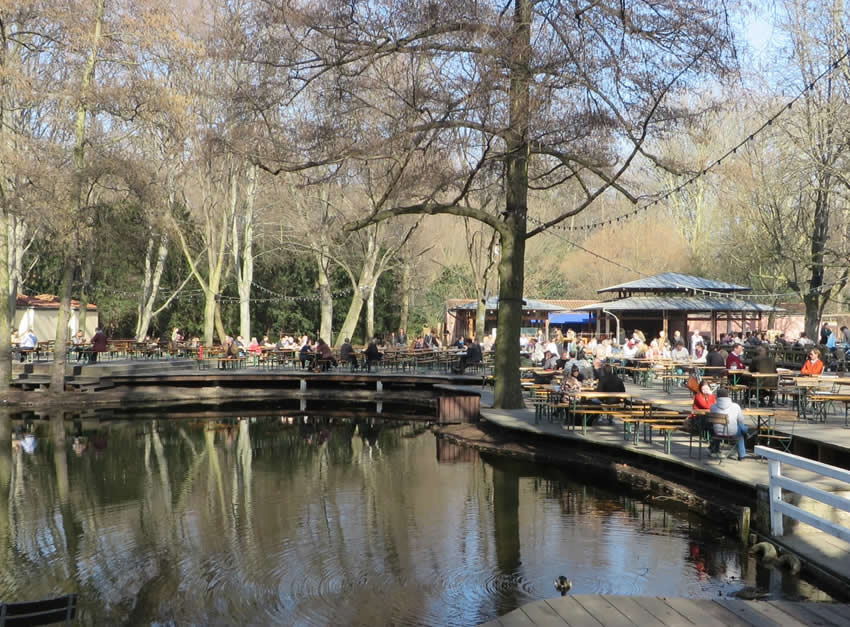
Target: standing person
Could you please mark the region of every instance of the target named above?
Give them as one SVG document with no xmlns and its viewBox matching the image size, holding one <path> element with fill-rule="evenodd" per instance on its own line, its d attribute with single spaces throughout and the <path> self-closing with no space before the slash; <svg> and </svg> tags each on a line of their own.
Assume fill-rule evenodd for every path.
<svg viewBox="0 0 850 627">
<path fill-rule="evenodd" d="M 95 363 L 98 357 L 98 353 L 106 352 L 108 340 L 101 328 L 97 328 L 91 341 L 92 345 L 90 356 L 90 363 Z"/>
<path fill-rule="evenodd" d="M 714 432 L 718 435 L 729 435 L 737 437 L 737 458 L 739 462 L 746 457 L 745 438 L 748 433 L 748 428 L 743 419 L 743 414 L 741 408 L 738 404 L 732 402 L 728 392 L 725 388 L 721 388 L 717 391 L 716 398 L 716 402 L 710 409 L 711 413 L 725 414 L 727 417 L 727 425 L 714 424 Z"/>
<path fill-rule="evenodd" d="M 405 329 L 399 329 L 398 339 L 398 343 L 400 346 L 407 347 L 408 344 L 408 340 Z"/>
<path fill-rule="evenodd" d="M 828 337 L 830 333 L 829 324 L 828 322 L 824 322 L 821 328 L 820 333 L 820 344 L 823 345 L 827 344 Z"/>
<path fill-rule="evenodd" d="M 842 337 L 841 341 L 847 346 L 845 347 L 850 347 L 850 329 L 846 326 L 841 326 L 840 330 Z"/>
</svg>

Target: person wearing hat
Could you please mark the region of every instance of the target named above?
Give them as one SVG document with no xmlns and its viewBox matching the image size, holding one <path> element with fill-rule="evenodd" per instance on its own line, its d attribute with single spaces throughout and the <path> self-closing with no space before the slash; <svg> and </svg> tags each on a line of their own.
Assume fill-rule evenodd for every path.
<svg viewBox="0 0 850 627">
<path fill-rule="evenodd" d="M 737 437 L 737 458 L 739 462 L 746 457 L 745 439 L 748 433 L 748 428 L 744 421 L 743 413 L 740 406 L 732 401 L 726 388 L 721 388 L 716 391 L 716 402 L 711 407 L 710 411 L 714 414 L 725 414 L 727 417 L 727 424 L 713 424 L 714 433 L 718 435 L 733 435 Z"/>
</svg>

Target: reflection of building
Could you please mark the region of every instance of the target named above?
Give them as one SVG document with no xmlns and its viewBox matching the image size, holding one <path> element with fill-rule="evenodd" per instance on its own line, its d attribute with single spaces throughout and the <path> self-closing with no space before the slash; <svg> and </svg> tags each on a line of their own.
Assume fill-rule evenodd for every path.
<svg viewBox="0 0 850 627">
<path fill-rule="evenodd" d="M 53 295 L 26 296 L 19 294 L 16 299 L 16 307 L 14 327 L 21 336 L 30 329 L 34 331 L 39 341 L 55 340 L 60 303 L 58 297 Z M 88 304 L 86 310 L 86 327 L 83 332 L 90 339 L 98 325 L 98 314 L 96 305 Z M 71 333 L 75 334 L 79 327 L 79 301 L 72 300 L 71 315 L 68 325 Z"/>
<path fill-rule="evenodd" d="M 598 290 L 599 293 L 617 293 L 617 298 L 580 307 L 580 311 L 597 313 L 597 332 L 612 333 L 618 320 L 620 329 L 628 330 L 639 329 L 648 334 L 655 335 L 662 329 L 670 336 L 677 330 L 686 336 L 688 331 L 696 329 L 710 334 L 712 339 L 718 338 L 718 331 L 725 332 L 764 328 L 762 321 L 762 315 L 783 310 L 747 300 L 737 296 L 752 289 L 748 287 L 677 273 L 665 273 Z"/>
<path fill-rule="evenodd" d="M 571 328 L 577 331 L 590 331 L 595 322 L 595 313 L 591 312 L 575 311 L 579 307 L 593 301 L 559 300 L 540 300 L 523 298 L 522 331 L 527 333 L 531 330 L 542 329 L 548 335 L 549 326 L 558 326 L 564 329 Z M 462 336 L 483 335 L 489 334 L 497 327 L 498 297 L 489 297 L 486 304 L 485 330 L 480 334 L 475 327 L 477 311 L 477 301 L 473 299 L 449 299 L 446 305 L 446 332 L 452 341 Z"/>
</svg>

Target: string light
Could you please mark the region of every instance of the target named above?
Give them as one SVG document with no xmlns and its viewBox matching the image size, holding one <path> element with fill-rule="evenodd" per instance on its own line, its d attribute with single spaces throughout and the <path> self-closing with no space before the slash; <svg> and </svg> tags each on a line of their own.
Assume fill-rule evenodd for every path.
<svg viewBox="0 0 850 627">
<path fill-rule="evenodd" d="M 804 87 L 797 95 L 781 107 L 752 133 L 728 150 L 704 169 L 699 172 L 654 200 L 633 210 L 615 218 L 616 222 L 627 219 L 632 216 L 636 216 L 639 212 L 648 210 L 649 208 L 666 200 L 686 187 L 706 175 L 728 157 L 734 154 L 748 143 L 752 141 L 765 130 L 786 111 L 791 109 L 796 102 L 805 96 L 806 92 L 812 90 L 817 83 L 838 68 L 840 64 L 850 56 L 850 49 L 848 49 L 836 60 L 828 65 L 826 69 L 809 84 Z M 604 219 L 583 225 L 575 226 L 556 224 L 545 226 L 545 223 L 540 223 L 544 230 L 555 229 L 563 231 L 583 230 L 588 231 L 612 224 L 612 219 Z"/>
</svg>

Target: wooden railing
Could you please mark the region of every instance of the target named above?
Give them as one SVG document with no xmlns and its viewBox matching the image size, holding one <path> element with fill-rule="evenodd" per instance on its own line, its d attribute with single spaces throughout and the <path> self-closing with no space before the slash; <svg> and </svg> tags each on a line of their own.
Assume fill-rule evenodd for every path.
<svg viewBox="0 0 850 627">
<path fill-rule="evenodd" d="M 783 516 L 787 516 L 850 543 L 850 529 L 783 501 L 783 490 L 807 497 L 835 508 L 850 513 L 850 499 L 814 487 L 782 475 L 782 463 L 850 484 L 850 472 L 839 468 L 763 446 L 755 446 L 755 454 L 768 459 L 769 473 L 771 532 L 773 536 L 784 536 Z"/>
</svg>

